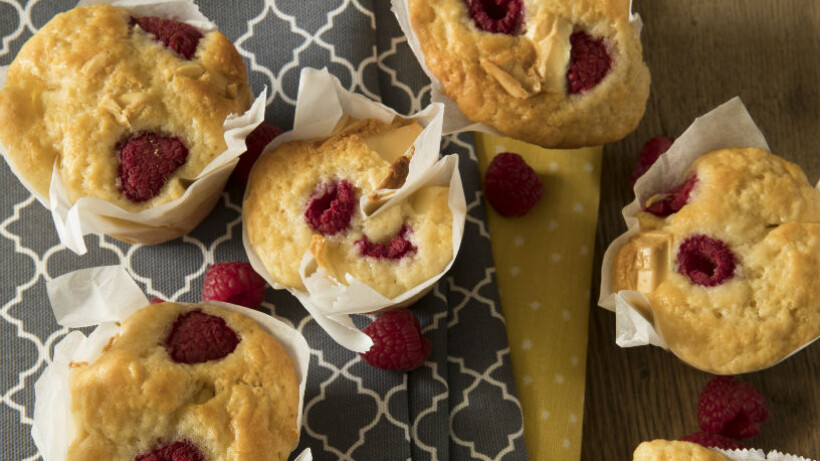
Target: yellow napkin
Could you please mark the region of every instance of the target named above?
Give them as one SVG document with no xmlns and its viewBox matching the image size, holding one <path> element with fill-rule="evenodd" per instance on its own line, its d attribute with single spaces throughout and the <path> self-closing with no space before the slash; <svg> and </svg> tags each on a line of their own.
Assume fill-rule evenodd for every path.
<svg viewBox="0 0 820 461">
<path fill-rule="evenodd" d="M 501 152 L 518 153 L 538 173 L 544 185 L 544 197 L 525 217 L 505 219 L 486 204 L 488 222 L 502 308 L 506 319 L 513 368 L 524 417 L 525 441 L 532 460 L 580 459 L 591 277 L 600 187 L 601 147 L 572 150 L 548 150 L 519 141 L 476 132 L 475 145 L 482 177 L 492 157 Z"/>
</svg>

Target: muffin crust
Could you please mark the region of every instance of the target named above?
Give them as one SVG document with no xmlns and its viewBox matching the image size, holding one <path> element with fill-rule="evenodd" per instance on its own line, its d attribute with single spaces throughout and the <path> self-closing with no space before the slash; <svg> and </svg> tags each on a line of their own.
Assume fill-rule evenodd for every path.
<svg viewBox="0 0 820 461">
<path fill-rule="evenodd" d="M 691 442 L 679 441 L 670 441 L 658 439 L 650 442 L 643 442 L 636 449 L 633 454 L 633 461 L 726 461 L 727 458 L 720 453 L 716 451 Z"/>
<path fill-rule="evenodd" d="M 243 206 L 244 222 L 252 246 L 275 281 L 289 288 L 305 289 L 298 270 L 304 252 L 311 251 L 322 269 L 339 283 L 346 284 L 345 274 L 349 274 L 388 298 L 397 296 L 442 271 L 453 257 L 452 238 L 452 213 L 448 206 L 449 186 L 424 186 L 402 202 L 369 217 L 363 217 L 358 206 L 360 197 L 368 197 L 369 203 L 377 203 L 381 198 L 373 194 L 384 186 L 397 186 L 403 183 L 410 154 L 397 156 L 403 149 L 388 152 L 385 136 L 398 132 L 408 148 L 416 136 L 406 136 L 409 127 L 416 125 L 415 134 L 421 131 L 420 125 L 398 122 L 391 125 L 373 120 L 356 121 L 327 139 L 290 141 L 261 157 L 253 169 Z M 347 230 L 335 235 L 322 235 L 308 225 L 304 216 L 307 204 L 316 188 L 323 183 L 342 180 L 350 182 L 356 193 L 356 206 Z M 399 259 L 377 258 L 362 255 L 356 242 L 366 238 L 373 242 L 387 242 L 401 232 L 403 226 L 410 227 L 409 239 L 418 250 Z"/>
<path fill-rule="evenodd" d="M 293 363 L 284 348 L 254 321 L 240 314 L 213 306 L 192 307 L 173 303 L 164 303 L 143 308 L 124 321 L 118 336 L 114 337 L 101 357 L 91 364 L 78 364 L 70 376 L 71 406 L 78 433 L 69 450 L 68 460 L 132 460 L 164 443 L 186 440 L 195 444 L 208 460 L 286 460 L 297 441 L 298 384 Z M 241 339 L 235 350 L 222 359 L 193 364 L 175 363 L 163 344 L 175 321 L 180 315 L 195 309 L 223 318 Z"/>
<path fill-rule="evenodd" d="M 72 9 L 55 17 L 25 44 L 9 68 L 6 85 L 0 92 L 0 140 L 8 152 L 8 158 L 23 181 L 39 194 L 47 197 L 53 168 L 58 170 L 72 203 L 81 197 L 96 197 L 115 204 L 128 211 L 137 211 L 180 198 L 189 184 L 225 147 L 222 125 L 228 114 L 245 112 L 250 105 L 250 92 L 243 61 L 229 40 L 219 32 L 208 32 L 200 41 L 193 59 L 186 60 L 137 26 L 130 25 L 131 13 L 105 4 Z M 134 203 L 124 197 L 118 187 L 118 161 L 115 145 L 127 136 L 146 131 L 181 137 L 189 151 L 188 159 L 168 180 L 160 194 L 145 202 Z"/>
<path fill-rule="evenodd" d="M 470 16 L 465 0 L 409 0 L 410 21 L 421 45 L 427 67 L 441 82 L 447 96 L 452 98 L 470 121 L 486 123 L 506 135 L 542 146 L 567 148 L 602 144 L 620 139 L 633 130 L 643 115 L 649 91 L 650 74 L 642 59 L 642 50 L 637 29 L 629 21 L 629 3 L 621 0 L 597 1 L 523 0 L 523 29 L 519 35 L 486 32 L 477 28 Z M 609 73 L 593 88 L 580 94 L 568 94 L 564 85 L 569 59 L 569 35 L 578 29 L 602 38 L 613 61 Z"/>
<path fill-rule="evenodd" d="M 692 166 L 686 176 L 696 175 L 698 181 L 685 206 L 669 217 L 661 218 L 646 212 L 639 212 L 640 232 L 620 248 L 612 269 L 613 290 L 639 290 L 651 301 L 645 314 L 652 319 L 671 349 L 685 361 L 701 369 L 720 374 L 733 374 L 752 371 L 777 362 L 820 334 L 820 291 L 816 290 L 820 264 L 820 192 L 812 187 L 798 166 L 759 149 L 722 149 L 702 156 Z M 719 285 L 710 287 L 696 285 L 676 267 L 676 254 L 683 240 L 698 233 L 726 243 L 736 257 L 737 267 L 731 277 Z"/>
</svg>

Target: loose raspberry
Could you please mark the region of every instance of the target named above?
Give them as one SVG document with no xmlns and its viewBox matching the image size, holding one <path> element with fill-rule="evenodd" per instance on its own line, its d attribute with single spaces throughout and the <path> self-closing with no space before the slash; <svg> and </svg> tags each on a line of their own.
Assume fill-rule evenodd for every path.
<svg viewBox="0 0 820 461">
<path fill-rule="evenodd" d="M 595 87 L 608 73 L 611 68 L 612 60 L 607 51 L 603 39 L 596 39 L 583 31 L 578 31 L 571 34 L 570 41 L 571 47 L 569 68 L 566 75 L 567 87 L 570 94 L 577 94 Z"/>
<path fill-rule="evenodd" d="M 162 135 L 151 132 L 142 132 L 133 135 L 117 143 L 115 147 L 120 162 L 118 167 L 119 187 L 127 199 L 136 202 L 142 202 L 150 199 L 158 195 L 172 173 L 186 162 L 188 155 L 188 150 L 181 138 Z"/>
<path fill-rule="evenodd" d="M 346 179 L 339 182 L 333 181 L 322 184 L 318 186 L 308 201 L 304 215 L 309 226 L 314 230 L 326 236 L 334 235 L 347 229 L 356 206 L 356 196 L 352 185 Z"/>
<path fill-rule="evenodd" d="M 157 297 L 153 297 L 149 302 L 150 305 L 163 303 L 167 301 Z"/>
<path fill-rule="evenodd" d="M 759 423 L 767 420 L 769 416 L 769 411 L 763 395 L 753 387 L 730 376 L 716 376 L 709 381 L 701 392 L 698 402 L 698 421 L 703 430 L 740 440 L 758 435 L 760 431 Z"/>
<path fill-rule="evenodd" d="M 131 17 L 130 26 L 138 25 L 145 31 L 152 34 L 168 48 L 175 51 L 186 59 L 190 60 L 195 53 L 199 42 L 203 35 L 199 30 L 192 26 L 182 22 L 156 17 L 144 16 L 139 18 Z"/>
<path fill-rule="evenodd" d="M 134 461 L 204 461 L 205 458 L 201 451 L 190 441 L 185 440 L 171 443 L 158 448 L 148 453 L 137 456 Z"/>
<path fill-rule="evenodd" d="M 697 184 L 698 180 L 697 176 L 693 176 L 681 184 L 673 189 L 658 200 L 645 207 L 645 211 L 660 217 L 666 217 L 678 211 L 687 204 L 691 193 Z"/>
<path fill-rule="evenodd" d="M 398 260 L 404 257 L 416 253 L 417 249 L 408 239 L 412 231 L 408 226 L 404 225 L 396 235 L 388 242 L 381 242 L 375 243 L 364 237 L 354 242 L 359 250 L 360 254 L 369 257 L 384 259 Z"/>
<path fill-rule="evenodd" d="M 472 18 L 477 28 L 483 31 L 494 33 L 500 33 L 510 35 L 519 35 L 523 29 L 523 0 L 466 0 L 470 17 Z"/>
<path fill-rule="evenodd" d="M 524 160 L 520 155 L 506 152 L 495 156 L 488 167 L 484 177 L 484 191 L 487 200 L 500 215 L 507 217 L 518 217 L 523 216 L 529 212 L 543 196 L 543 186 L 537 174 Z"/>
<path fill-rule="evenodd" d="M 689 237 L 682 242 L 678 250 L 677 257 L 678 272 L 688 277 L 692 283 L 707 287 L 718 286 L 733 277 L 736 265 L 736 258 L 732 251 L 723 241 L 700 234 L 696 234 Z"/>
<path fill-rule="evenodd" d="M 374 344 L 368 352 L 360 355 L 371 365 L 379 369 L 411 370 L 420 366 L 425 362 L 431 351 L 431 343 L 421 334 L 419 321 L 413 313 L 405 309 L 400 309 L 383 314 L 362 330 L 373 339 Z"/>
<path fill-rule="evenodd" d="M 716 434 L 714 434 L 707 432 L 697 432 L 682 437 L 678 440 L 696 443 L 708 448 L 716 448 L 728 450 L 741 449 L 745 448 L 743 444 L 739 441 Z"/>
<path fill-rule="evenodd" d="M 247 136 L 245 141 L 247 150 L 240 156 L 239 161 L 233 172 L 233 177 L 244 184 L 248 182 L 249 175 L 252 167 L 262 153 L 263 149 L 276 137 L 280 135 L 283 131 L 273 124 L 264 121 L 259 125 Z"/>
<path fill-rule="evenodd" d="M 670 148 L 675 139 L 659 136 L 650 139 L 643 145 L 630 178 L 630 184 L 633 188 L 636 181 L 656 162 L 658 158 Z"/>
<path fill-rule="evenodd" d="M 209 267 L 205 276 L 203 288 L 203 300 L 211 300 L 222 301 L 254 309 L 258 309 L 261 305 L 265 295 L 266 282 L 260 275 L 256 273 L 249 263 L 240 261 L 216 263 Z"/>
<path fill-rule="evenodd" d="M 199 310 L 194 310 L 187 313 L 180 315 L 174 323 L 164 345 L 174 361 L 178 363 L 192 364 L 221 359 L 233 352 L 240 340 L 236 333 L 231 329 L 221 317 L 207 314 Z"/>
</svg>

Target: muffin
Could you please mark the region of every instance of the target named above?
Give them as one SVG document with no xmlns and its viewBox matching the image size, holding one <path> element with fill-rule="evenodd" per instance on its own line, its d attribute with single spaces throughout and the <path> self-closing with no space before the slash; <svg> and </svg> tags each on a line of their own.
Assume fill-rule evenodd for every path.
<svg viewBox="0 0 820 461">
<path fill-rule="evenodd" d="M 413 142 L 423 129 L 417 122 L 398 119 L 390 124 L 371 119 L 358 120 L 344 119 L 332 134 L 325 138 L 285 142 L 261 157 L 252 170 L 243 206 L 243 217 L 249 243 L 274 281 L 282 287 L 302 291 L 306 289 L 299 269 L 304 255 L 310 252 L 316 263 L 312 271 L 321 270 L 338 284 L 346 285 L 348 274 L 387 298 L 393 298 L 442 272 L 453 257 L 453 215 L 448 205 L 449 186 L 424 186 L 404 199 L 385 204 L 393 192 L 405 183 L 413 153 Z"/>
<path fill-rule="evenodd" d="M 293 363 L 283 346 L 249 317 L 214 306 L 162 303 L 141 309 L 123 321 L 119 334 L 112 338 L 100 357 L 91 363 L 74 363 L 69 383 L 72 415 L 77 427 L 76 436 L 68 451 L 68 460 L 108 459 L 137 460 L 166 459 L 183 455 L 192 460 L 286 460 L 298 440 L 297 421 L 299 402 L 299 387 Z"/>
<path fill-rule="evenodd" d="M 694 367 L 717 374 L 734 374 L 756 370 L 776 363 L 820 335 L 820 292 L 816 288 L 820 265 L 820 192 L 811 186 L 798 166 L 758 148 L 732 148 L 710 152 L 696 159 L 678 185 L 647 200 L 637 218 L 640 230 L 618 249 L 611 270 L 612 289 L 637 291 L 645 295 L 649 305 L 637 306 L 654 325 L 674 353 Z"/>
<path fill-rule="evenodd" d="M 725 461 L 728 459 L 719 452 L 702 446 L 697 444 L 683 441 L 670 441 L 658 439 L 650 442 L 643 442 L 636 449 L 633 454 L 633 461 Z"/>
<path fill-rule="evenodd" d="M 202 32 L 187 24 L 163 18 L 140 16 L 107 4 L 76 8 L 53 18 L 24 45 L 10 66 L 5 86 L 0 92 L 0 140 L 7 151 L 7 159 L 22 181 L 37 195 L 48 198 L 53 169 L 65 186 L 67 198 L 72 204 L 82 197 L 94 197 L 111 203 L 128 212 L 136 212 L 179 199 L 207 165 L 226 149 L 222 126 L 228 114 L 241 114 L 249 108 L 251 99 L 244 62 L 229 40 L 219 32 Z"/>
<path fill-rule="evenodd" d="M 427 68 L 440 82 L 446 95 L 454 100 L 468 120 L 487 124 L 505 135 L 543 146 L 566 148 L 597 145 L 618 140 L 634 130 L 643 115 L 649 92 L 650 74 L 642 59 L 638 20 L 632 20 L 627 1 L 508 0 L 496 2 L 476 0 L 408 0 L 409 22 L 418 40 Z"/>
</svg>

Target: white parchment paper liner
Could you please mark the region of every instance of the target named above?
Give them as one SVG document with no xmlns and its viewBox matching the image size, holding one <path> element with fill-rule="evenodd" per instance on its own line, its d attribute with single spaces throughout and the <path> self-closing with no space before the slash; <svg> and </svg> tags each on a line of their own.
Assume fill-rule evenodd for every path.
<svg viewBox="0 0 820 461">
<path fill-rule="evenodd" d="M 82 237 L 87 234 L 107 234 L 124 241 L 151 244 L 161 243 L 188 233 L 209 213 L 219 198 L 226 182 L 238 161 L 238 157 L 246 150 L 245 137 L 264 119 L 266 88 L 256 99 L 250 109 L 241 115 L 230 114 L 223 123 L 224 139 L 228 147 L 203 169 L 179 199 L 138 212 L 128 212 L 113 204 L 97 198 L 89 197 L 80 198 L 72 206 L 58 171 L 53 169 L 49 195 L 45 196 L 37 193 L 18 172 L 12 162 L 8 161 L 9 166 L 27 189 L 45 206 L 51 211 L 60 242 L 76 253 L 83 254 L 87 251 Z M 192 1 L 180 0 L 81 0 L 77 6 L 106 3 L 126 9 L 140 15 L 151 15 L 173 18 L 194 26 L 205 32 L 216 30 L 216 26 L 203 15 Z M 5 84 L 8 67 L 4 66 L 0 68 L 0 83 Z M 6 155 L 5 147 L 0 146 L 0 153 Z"/>
<path fill-rule="evenodd" d="M 315 265 L 315 259 L 309 251 L 304 254 L 299 268 L 306 291 L 285 287 L 272 278 L 252 246 L 246 230 L 248 225 L 243 225 L 243 243 L 250 262 L 256 271 L 274 288 L 287 289 L 298 299 L 323 329 L 340 345 L 353 351 L 366 352 L 372 345 L 372 340 L 355 327 L 349 315 L 369 313 L 386 308 L 410 304 L 431 289 L 436 281 L 452 266 L 463 236 L 466 211 L 466 203 L 459 171 L 457 155 L 447 155 L 439 160 L 443 105 L 432 104 L 420 112 L 408 118 L 419 122 L 425 128 L 414 143 L 415 150 L 410 162 L 407 180 L 381 207 L 371 214 L 366 208 L 367 198 L 362 196 L 359 207 L 364 216 L 374 215 L 405 198 L 423 186 L 449 185 L 449 205 L 453 215 L 452 238 L 453 256 L 444 270 L 408 291 L 392 299 L 387 298 L 347 273 L 345 280 L 346 285 L 337 283 L 321 269 L 305 276 Z M 357 119 L 374 118 L 389 124 L 398 114 L 386 106 L 345 90 L 337 79 L 324 70 L 306 68 L 301 71 L 294 125 L 294 129 L 277 137 L 266 147 L 265 152 L 269 152 L 279 145 L 292 140 L 323 137 L 331 133 L 339 120 L 346 114 Z"/>
<path fill-rule="evenodd" d="M 637 180 L 634 187 L 635 200 L 622 209 L 622 214 L 629 230 L 611 242 L 604 255 L 602 266 L 599 305 L 616 313 L 616 343 L 623 348 L 650 344 L 669 350 L 668 346 L 661 334 L 648 319 L 643 316 L 638 306 L 650 304 L 648 300 L 641 292 L 625 290 L 615 293 L 611 287 L 611 269 L 618 249 L 640 230 L 636 214 L 642 210 L 642 204 L 655 194 L 668 190 L 669 186 L 679 183 L 687 170 L 697 158 L 711 151 L 727 148 L 752 147 L 770 151 L 769 146 L 740 99 L 736 97 L 700 117 L 687 129 L 644 175 Z M 816 338 L 784 357 L 781 361 L 798 352 L 818 339 Z M 774 363 L 758 369 L 771 367 Z"/>
<path fill-rule="evenodd" d="M 445 94 L 443 86 L 438 78 L 432 73 L 428 67 L 417 36 L 411 26 L 408 0 L 391 0 L 391 9 L 396 17 L 401 28 L 407 38 L 407 43 L 416 57 L 423 71 L 431 79 L 431 102 L 444 104 L 445 112 L 443 127 L 443 134 L 446 135 L 468 131 L 476 131 L 502 137 L 505 135 L 487 124 L 472 122 L 460 111 L 456 102 Z M 632 12 L 632 1 L 630 0 L 630 24 L 638 30 L 639 35 L 642 28 L 642 22 L 640 16 Z"/>
<path fill-rule="evenodd" d="M 757 449 L 729 450 L 718 449 L 714 449 L 721 453 L 731 461 L 813 461 L 812 459 L 784 453 L 774 450 L 770 451 L 767 455 L 763 450 Z"/>
<path fill-rule="evenodd" d="M 122 266 L 107 266 L 76 271 L 54 279 L 47 284 L 47 290 L 57 322 L 64 327 L 77 328 L 97 325 L 96 329 L 87 337 L 80 331 L 72 331 L 55 346 L 53 358 L 35 384 L 34 420 L 31 431 L 33 439 L 45 461 L 62 461 L 66 459 L 68 447 L 74 439 L 76 429 L 70 410 L 70 394 L 68 385 L 70 373 L 69 362 L 94 362 L 102 353 L 102 349 L 120 329 L 115 322 L 122 322 L 138 309 L 149 306 L 148 300 L 137 285 Z M 305 339 L 297 330 L 274 318 L 261 312 L 228 303 L 208 301 L 201 303 L 179 303 L 189 305 L 211 305 L 242 314 L 252 319 L 281 343 L 293 361 L 299 383 L 299 413 L 297 419 L 297 429 L 301 431 L 302 411 L 310 354 L 310 349 Z M 298 459 L 309 459 L 310 454 L 303 453 Z"/>
</svg>

